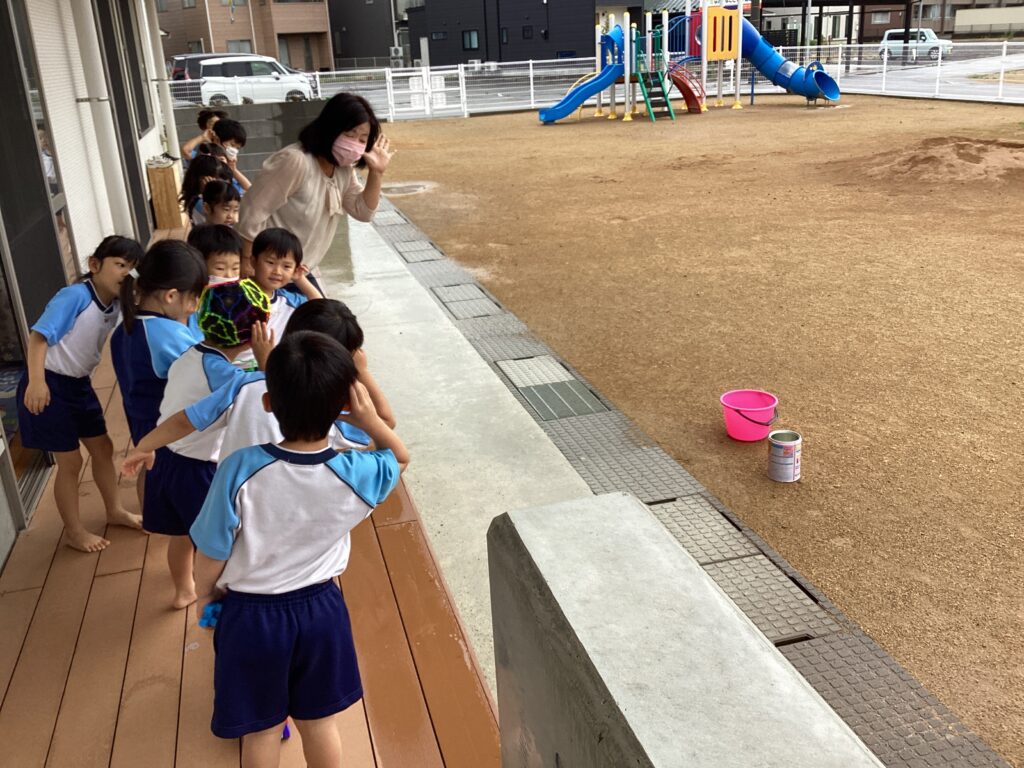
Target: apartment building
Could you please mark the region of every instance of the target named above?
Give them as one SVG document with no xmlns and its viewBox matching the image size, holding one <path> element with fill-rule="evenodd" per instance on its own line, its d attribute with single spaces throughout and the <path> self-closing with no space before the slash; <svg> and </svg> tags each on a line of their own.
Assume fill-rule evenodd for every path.
<svg viewBox="0 0 1024 768">
<path fill-rule="evenodd" d="M 333 69 L 333 59 L 328 4 L 325 0 L 155 0 L 158 22 L 163 32 L 163 50 L 165 62 L 176 54 L 206 52 L 229 52 L 256 53 L 274 57 L 287 66 L 307 71 Z"/>
<path fill-rule="evenodd" d="M 153 225 L 145 162 L 178 143 L 168 91 L 154 86 L 162 71 L 155 0 L 0 0 L 0 49 L 5 77 L 0 79 L 0 101 L 4 106 L 4 129 L 0 133 L 0 441 L 0 564 L 5 559 L 17 531 L 26 524 L 51 472 L 46 454 L 21 447 L 14 391 L 24 374 L 28 327 L 39 317 L 48 300 L 61 288 L 77 279 L 90 253 L 106 235 L 117 233 L 148 241 Z"/>
</svg>

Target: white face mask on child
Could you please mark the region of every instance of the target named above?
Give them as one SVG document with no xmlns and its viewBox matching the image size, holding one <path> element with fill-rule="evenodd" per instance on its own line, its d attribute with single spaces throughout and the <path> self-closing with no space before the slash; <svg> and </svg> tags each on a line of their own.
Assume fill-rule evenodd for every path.
<svg viewBox="0 0 1024 768">
<path fill-rule="evenodd" d="M 237 160 L 240 152 L 239 148 L 233 147 L 228 146 L 224 148 L 225 154 L 228 159 L 232 161 Z"/>
</svg>

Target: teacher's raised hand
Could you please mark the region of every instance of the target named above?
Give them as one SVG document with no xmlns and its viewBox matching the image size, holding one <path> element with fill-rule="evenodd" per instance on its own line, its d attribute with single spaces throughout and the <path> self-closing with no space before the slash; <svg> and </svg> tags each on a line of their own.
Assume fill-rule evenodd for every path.
<svg viewBox="0 0 1024 768">
<path fill-rule="evenodd" d="M 362 155 L 367 167 L 372 171 L 382 174 L 386 171 L 396 150 L 391 149 L 390 141 L 387 136 L 381 135 L 372 149 Z"/>
</svg>

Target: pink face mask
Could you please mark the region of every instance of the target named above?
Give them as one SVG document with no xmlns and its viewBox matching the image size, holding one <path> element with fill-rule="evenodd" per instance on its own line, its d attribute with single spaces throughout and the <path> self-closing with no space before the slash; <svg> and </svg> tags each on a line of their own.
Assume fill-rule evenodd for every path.
<svg viewBox="0 0 1024 768">
<path fill-rule="evenodd" d="M 366 152 L 366 143 L 342 134 L 337 137 L 332 146 L 332 154 L 339 166 L 350 166 L 356 163 Z"/>
</svg>

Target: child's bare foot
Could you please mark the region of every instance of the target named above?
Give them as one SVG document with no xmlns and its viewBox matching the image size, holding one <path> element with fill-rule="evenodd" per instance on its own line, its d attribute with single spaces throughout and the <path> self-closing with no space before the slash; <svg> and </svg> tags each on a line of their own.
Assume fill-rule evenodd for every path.
<svg viewBox="0 0 1024 768">
<path fill-rule="evenodd" d="M 174 599 L 171 605 L 176 609 L 183 609 L 196 602 L 197 596 L 194 589 L 186 591 L 177 591 Z"/>
<path fill-rule="evenodd" d="M 142 529 L 142 519 L 141 515 L 130 512 L 120 507 L 112 512 L 107 512 L 107 523 L 110 525 L 116 525 L 136 529 Z"/>
<path fill-rule="evenodd" d="M 108 540 L 100 536 L 93 534 L 84 528 L 78 530 L 71 530 L 65 529 L 65 533 L 67 537 L 67 543 L 71 548 L 88 553 L 101 551 L 111 544 Z"/>
</svg>

